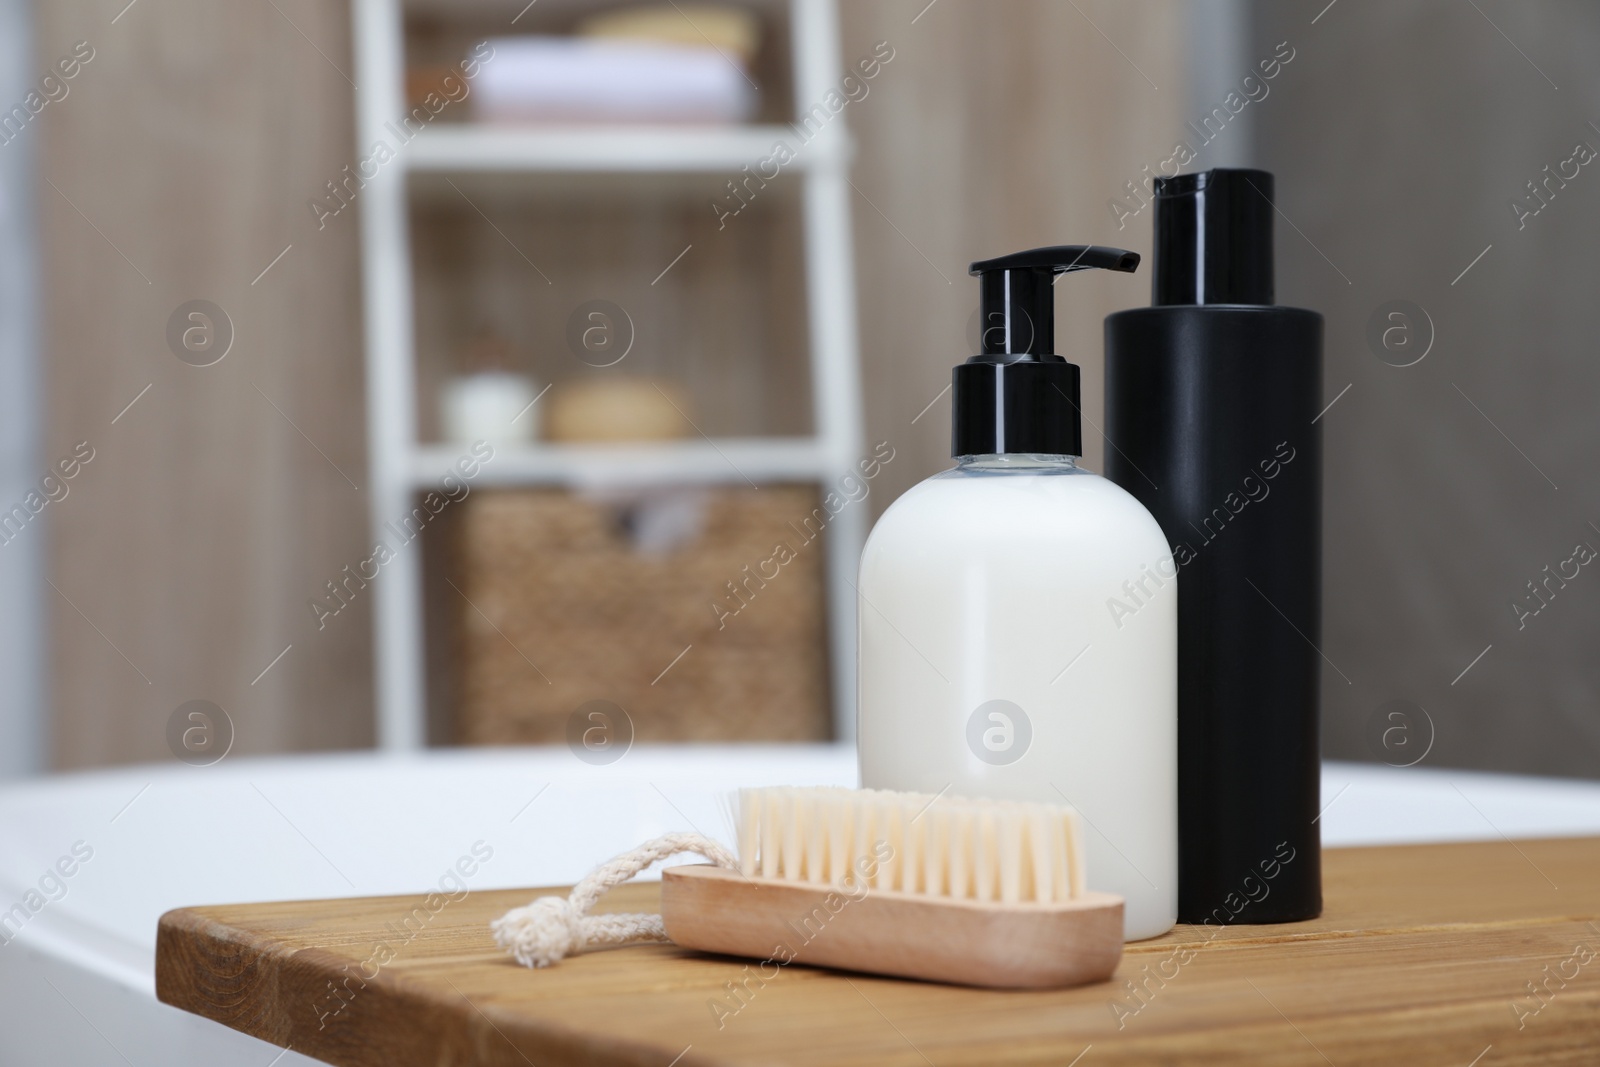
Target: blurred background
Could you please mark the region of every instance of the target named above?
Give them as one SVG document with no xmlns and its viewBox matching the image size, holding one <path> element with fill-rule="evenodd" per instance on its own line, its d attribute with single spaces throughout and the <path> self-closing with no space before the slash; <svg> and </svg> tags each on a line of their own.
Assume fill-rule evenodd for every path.
<svg viewBox="0 0 1600 1067">
<path fill-rule="evenodd" d="M 546 0 L 0 1 L 0 775 L 188 757 L 188 733 L 234 754 L 566 741 L 597 723 L 641 740 L 818 740 L 849 736 L 854 558 L 870 521 L 904 489 L 948 465 L 949 367 L 975 350 L 973 259 L 1034 245 L 1087 241 L 1150 252 L 1149 179 L 1163 172 L 1249 164 L 1277 172 L 1279 300 L 1326 314 L 1324 751 L 1336 759 L 1383 760 L 1371 726 L 1396 700 L 1425 713 L 1429 764 L 1572 776 L 1600 776 L 1600 580 L 1584 566 L 1600 546 L 1597 332 L 1600 11 L 1577 0 L 1208 0 L 1131 4 L 1105 0 L 732 0 L 711 4 Z M 1079 279 L 1059 299 L 1058 349 L 1083 368 L 1087 420 L 1101 425 L 1101 318 L 1149 299 L 1144 276 Z M 1087 467 L 1101 469 L 1102 441 L 1086 430 Z"/>
</svg>

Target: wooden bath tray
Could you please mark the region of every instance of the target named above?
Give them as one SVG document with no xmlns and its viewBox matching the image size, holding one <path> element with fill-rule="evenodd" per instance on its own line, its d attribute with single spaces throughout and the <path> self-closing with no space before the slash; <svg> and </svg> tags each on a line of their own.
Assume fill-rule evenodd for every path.
<svg viewBox="0 0 1600 1067">
<path fill-rule="evenodd" d="M 542 971 L 522 969 L 497 951 L 487 928 L 489 920 L 545 891 L 480 891 L 428 913 L 423 896 L 187 908 L 161 918 L 155 979 L 159 1000 L 341 1067 L 535 1067 L 794 1064 L 926 1067 L 1069 1064 L 1429 1065 L 1594 1064 L 1600 1061 L 1600 838 L 1327 850 L 1324 855 L 1326 914 L 1313 922 L 1282 926 L 1181 927 L 1162 938 L 1129 945 L 1114 982 L 1058 992 L 993 992 L 698 955 L 667 945 L 637 946 L 579 956 Z M 647 882 L 613 890 L 599 910 L 651 910 L 659 887 Z"/>
</svg>

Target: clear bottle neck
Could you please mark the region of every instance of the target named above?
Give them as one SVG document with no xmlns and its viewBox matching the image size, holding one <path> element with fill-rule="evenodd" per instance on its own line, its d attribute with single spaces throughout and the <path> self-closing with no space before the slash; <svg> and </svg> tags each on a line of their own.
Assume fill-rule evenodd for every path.
<svg viewBox="0 0 1600 1067">
<path fill-rule="evenodd" d="M 958 469 L 974 471 L 1055 471 L 1077 469 L 1079 456 L 1033 453 L 990 453 L 955 457 Z"/>
</svg>

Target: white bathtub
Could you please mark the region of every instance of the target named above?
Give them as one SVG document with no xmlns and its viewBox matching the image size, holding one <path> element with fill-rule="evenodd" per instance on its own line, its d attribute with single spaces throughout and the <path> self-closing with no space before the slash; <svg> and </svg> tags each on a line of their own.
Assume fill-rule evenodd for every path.
<svg viewBox="0 0 1600 1067">
<path fill-rule="evenodd" d="M 228 761 L 210 768 L 166 765 L 57 777 L 0 789 L 0 919 L 33 888 L 46 903 L 17 930 L 0 924 L 0 1016 L 0 1065 L 279 1067 L 314 1063 L 222 1027 L 156 1003 L 153 992 L 153 938 L 159 914 L 180 905 L 412 892 L 427 888 L 475 846 L 494 851 L 469 883 L 473 890 L 572 882 L 596 863 L 655 834 L 689 828 L 728 839 L 721 799 L 737 785 L 811 783 L 854 785 L 853 749 L 795 746 L 638 748 L 608 767 L 582 764 L 564 748 L 444 751 L 406 758 L 371 755 Z M 1417 769 L 1330 763 L 1323 771 L 1325 845 L 1600 834 L 1600 784 Z"/>
</svg>

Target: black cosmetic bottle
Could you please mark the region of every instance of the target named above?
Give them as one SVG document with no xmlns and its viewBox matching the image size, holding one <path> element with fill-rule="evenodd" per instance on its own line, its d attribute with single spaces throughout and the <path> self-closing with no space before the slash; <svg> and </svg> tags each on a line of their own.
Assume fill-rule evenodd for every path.
<svg viewBox="0 0 1600 1067">
<path fill-rule="evenodd" d="M 1179 572 L 1179 920 L 1217 925 L 1293 922 L 1320 914 L 1319 733 L 1321 494 L 1320 432 L 1322 316 L 1312 311 L 1274 305 L 1273 176 L 1261 170 L 1215 169 L 1156 181 L 1152 307 L 1115 313 L 1106 319 L 1106 473 L 1154 514 L 1172 547 Z"/>
</svg>

